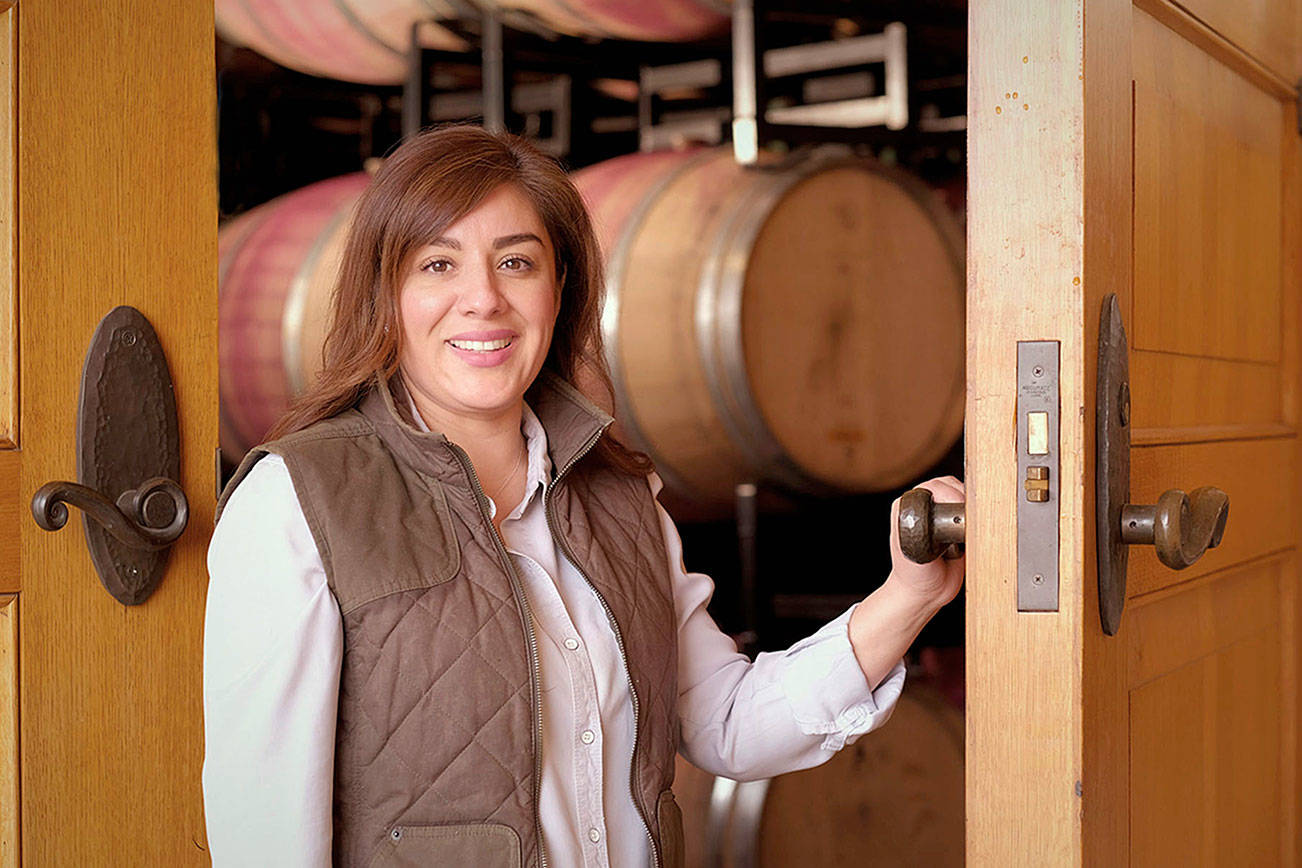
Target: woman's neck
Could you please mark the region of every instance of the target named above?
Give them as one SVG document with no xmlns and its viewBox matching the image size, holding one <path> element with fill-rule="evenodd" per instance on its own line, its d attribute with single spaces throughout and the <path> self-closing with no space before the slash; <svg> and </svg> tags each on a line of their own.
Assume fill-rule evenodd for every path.
<svg viewBox="0 0 1302 868">
<path fill-rule="evenodd" d="M 500 526 L 500 521 L 523 496 L 527 470 L 526 444 L 522 431 L 523 399 L 513 406 L 493 414 L 468 416 L 449 411 L 429 400 L 413 389 L 404 377 L 404 385 L 411 395 L 417 411 L 431 431 L 438 431 L 466 452 L 485 492 L 494 502 L 497 508 L 494 524 Z"/>
</svg>

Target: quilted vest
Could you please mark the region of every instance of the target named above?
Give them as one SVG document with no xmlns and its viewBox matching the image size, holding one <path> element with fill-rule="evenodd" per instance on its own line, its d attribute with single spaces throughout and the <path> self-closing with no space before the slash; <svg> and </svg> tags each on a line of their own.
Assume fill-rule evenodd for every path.
<svg viewBox="0 0 1302 868">
<path fill-rule="evenodd" d="M 487 502 L 464 452 L 439 433 L 421 432 L 396 407 L 407 404 L 378 383 L 355 408 L 253 449 L 219 499 L 217 517 L 235 488 L 263 454 L 278 453 L 285 461 L 343 619 L 344 644 L 336 735 L 333 852 L 337 866 L 416 865 L 537 866 L 545 864 L 538 819 L 541 717 L 536 640 L 523 589 L 488 515 Z M 647 482 L 585 457 L 612 420 L 567 383 L 543 373 L 527 398 L 544 427 L 555 474 L 544 498 L 551 533 L 604 601 L 621 643 L 635 699 L 636 738 L 631 774 L 632 795 L 647 825 L 658 864 L 670 868 L 682 865 L 681 817 L 670 790 L 677 744 L 676 621 L 660 524 Z M 627 770 L 610 769 L 615 781 L 626 780 Z"/>
</svg>

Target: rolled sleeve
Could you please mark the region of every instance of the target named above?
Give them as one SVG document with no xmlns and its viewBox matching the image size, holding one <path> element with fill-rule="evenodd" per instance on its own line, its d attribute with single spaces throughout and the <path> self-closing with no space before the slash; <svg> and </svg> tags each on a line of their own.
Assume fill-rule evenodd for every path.
<svg viewBox="0 0 1302 868">
<path fill-rule="evenodd" d="M 876 689 L 870 689 L 857 660 L 849 640 L 848 623 L 855 607 L 854 606 L 810 636 L 795 643 L 785 653 L 781 684 L 797 725 L 805 735 L 825 735 L 820 745 L 824 750 L 837 751 L 888 721 L 902 690 L 905 677 L 904 660 L 899 661 Z"/>
</svg>

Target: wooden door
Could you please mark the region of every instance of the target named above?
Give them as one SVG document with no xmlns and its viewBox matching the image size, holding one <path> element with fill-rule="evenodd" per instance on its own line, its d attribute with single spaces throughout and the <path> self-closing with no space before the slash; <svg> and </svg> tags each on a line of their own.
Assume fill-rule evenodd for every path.
<svg viewBox="0 0 1302 868">
<path fill-rule="evenodd" d="M 200 782 L 202 753 L 201 660 L 206 545 L 212 522 L 216 436 L 216 185 L 213 14 L 211 0 L 99 2 L 95 0 L 0 1 L 0 91 L 7 103 L 0 117 L 0 865 L 183 865 L 206 861 Z M 159 334 L 173 376 L 182 442 L 182 484 L 192 508 L 189 527 L 173 550 L 167 576 L 145 604 L 126 608 L 105 593 L 89 559 L 78 515 L 56 534 L 38 530 L 29 509 L 36 488 L 50 480 L 76 480 L 75 423 L 83 357 L 98 320 L 120 303 L 141 309 Z"/>
<path fill-rule="evenodd" d="M 971 865 L 1293 865 L 1297 863 L 1299 522 L 1298 436 L 1300 222 L 1299 133 L 1296 112 L 1301 4 L 1294 0 L 1090 0 L 984 0 L 970 4 L 968 396 L 967 400 L 968 582 L 968 860 Z M 1100 308 L 1106 293 L 1117 293 L 1130 344 L 1132 502 L 1152 504 L 1164 489 L 1217 485 L 1231 496 L 1224 543 L 1183 572 L 1163 568 L 1151 548 L 1131 548 L 1126 606 L 1118 635 L 1101 632 L 1097 591 L 1094 523 L 1096 364 Z M 1017 611 L 1017 538 L 1016 349 L 1024 339 L 1061 342 L 1060 607 L 1055 613 Z"/>
</svg>

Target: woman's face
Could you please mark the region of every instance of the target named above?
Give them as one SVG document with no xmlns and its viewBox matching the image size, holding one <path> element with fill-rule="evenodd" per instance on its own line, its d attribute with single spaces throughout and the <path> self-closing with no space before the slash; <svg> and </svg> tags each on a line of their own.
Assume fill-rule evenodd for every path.
<svg viewBox="0 0 1302 868">
<path fill-rule="evenodd" d="M 450 414 L 465 418 L 491 418 L 516 408 L 546 359 L 559 306 L 559 293 L 552 242 L 530 200 L 517 185 L 504 183 L 433 241 L 415 251 L 399 289 L 399 312 L 403 336 L 400 364 L 418 407 L 431 425 Z"/>
</svg>

